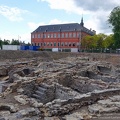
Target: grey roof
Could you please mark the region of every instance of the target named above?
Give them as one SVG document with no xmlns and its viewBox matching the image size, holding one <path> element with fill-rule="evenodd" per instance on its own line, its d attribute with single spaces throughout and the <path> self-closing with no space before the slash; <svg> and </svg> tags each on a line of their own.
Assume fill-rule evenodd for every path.
<svg viewBox="0 0 120 120">
<path fill-rule="evenodd" d="M 62 31 L 60 32 L 74 31 L 82 31 L 87 33 L 91 35 L 94 35 L 94 32 L 86 28 L 80 24 L 76 23 L 70 23 L 68 24 L 62 24 L 50 25 L 40 26 L 34 31 L 32 33 L 40 32 L 44 33 L 42 32 L 59 32 Z"/>
</svg>

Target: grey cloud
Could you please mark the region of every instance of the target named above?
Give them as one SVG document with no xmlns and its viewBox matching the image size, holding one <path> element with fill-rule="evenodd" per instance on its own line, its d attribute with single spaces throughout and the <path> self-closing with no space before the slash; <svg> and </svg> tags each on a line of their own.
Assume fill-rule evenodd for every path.
<svg viewBox="0 0 120 120">
<path fill-rule="evenodd" d="M 103 12 L 103 15 L 100 15 L 96 16 L 97 20 L 99 21 L 97 25 L 100 31 L 100 32 L 105 33 L 111 33 L 111 28 L 109 27 L 110 25 L 107 20 L 108 18 L 106 15 L 105 17 Z M 96 23 L 95 22 L 95 24 L 96 24 Z"/>
<path fill-rule="evenodd" d="M 120 1 L 118 4 L 116 1 L 114 3 L 113 0 L 74 0 L 75 4 L 79 7 L 81 7 L 85 10 L 90 10 L 88 11 L 94 12 L 98 10 L 102 10 L 100 9 L 104 10 L 109 11 L 115 7 L 119 5 L 120 5 Z"/>
<path fill-rule="evenodd" d="M 120 5 L 120 2 L 117 2 L 120 0 L 114 0 L 116 1 L 110 0 L 74 0 L 76 6 L 81 8 L 85 11 L 90 11 L 92 13 L 93 17 L 97 19 L 98 22 L 93 24 L 97 24 L 97 28 L 99 29 L 99 32 L 108 33 L 112 32 L 111 31 L 111 27 L 110 29 L 108 22 L 107 21 L 109 14 L 113 9 L 115 7 L 119 5 Z M 93 18 L 93 22 L 95 22 L 94 20 Z"/>
</svg>

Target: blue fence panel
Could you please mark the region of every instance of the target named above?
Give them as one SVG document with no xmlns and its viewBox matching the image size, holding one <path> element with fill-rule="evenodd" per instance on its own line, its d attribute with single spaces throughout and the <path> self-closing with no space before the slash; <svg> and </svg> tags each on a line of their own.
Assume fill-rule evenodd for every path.
<svg viewBox="0 0 120 120">
<path fill-rule="evenodd" d="M 38 51 L 36 50 L 40 49 L 40 46 L 29 46 L 29 50 Z"/>
<path fill-rule="evenodd" d="M 29 48 L 29 46 L 20 46 L 20 50 L 28 50 Z"/>
</svg>

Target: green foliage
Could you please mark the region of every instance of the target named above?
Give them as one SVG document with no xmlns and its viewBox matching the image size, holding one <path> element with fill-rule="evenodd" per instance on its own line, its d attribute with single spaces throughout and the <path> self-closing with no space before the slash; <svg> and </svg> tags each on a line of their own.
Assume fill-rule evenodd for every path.
<svg viewBox="0 0 120 120">
<path fill-rule="evenodd" d="M 85 36 L 82 40 L 81 44 L 83 48 L 88 49 L 97 47 L 96 46 L 96 39 L 92 36 Z"/>
<path fill-rule="evenodd" d="M 10 44 L 10 40 L 5 40 L 4 38 L 3 45 L 9 45 Z"/>
<path fill-rule="evenodd" d="M 2 50 L 2 45 L 18 45 L 25 44 L 25 43 L 18 40 L 16 40 L 12 39 L 12 41 L 4 39 L 5 40 L 0 40 L 0 47 Z M 29 42 L 28 44 L 30 44 Z"/>
<path fill-rule="evenodd" d="M 114 38 L 112 33 L 111 35 L 107 36 L 106 37 L 103 42 L 103 47 L 106 48 L 113 48 L 114 50 Z"/>
<path fill-rule="evenodd" d="M 120 48 L 120 6 L 115 7 L 113 10 L 112 10 L 108 19 L 109 24 L 113 25 L 112 26 L 112 29 L 114 33 L 115 46 L 116 48 Z"/>
<path fill-rule="evenodd" d="M 3 42 L 4 41 L 0 40 L 0 47 L 2 50 L 2 46 Z"/>
<path fill-rule="evenodd" d="M 28 41 L 28 43 L 24 44 L 26 43 L 23 44 L 30 46 L 31 45 Z"/>
<path fill-rule="evenodd" d="M 113 48 L 114 46 L 114 40 L 113 35 L 110 35 L 108 36 L 104 34 L 100 33 L 100 34 L 92 36 L 85 36 L 82 40 L 81 44 L 82 48 L 87 49 L 94 49 L 109 48 Z"/>
<path fill-rule="evenodd" d="M 101 33 L 97 35 L 97 48 L 104 48 L 104 45 L 103 44 L 107 36 L 107 35 Z"/>
<path fill-rule="evenodd" d="M 12 39 L 11 44 L 12 45 L 20 45 L 21 42 L 18 40 L 16 40 Z"/>
</svg>

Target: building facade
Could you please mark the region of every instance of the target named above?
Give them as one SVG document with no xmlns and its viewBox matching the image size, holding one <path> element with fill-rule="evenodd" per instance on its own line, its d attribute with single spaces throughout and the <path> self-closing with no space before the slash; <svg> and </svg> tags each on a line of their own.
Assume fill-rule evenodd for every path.
<svg viewBox="0 0 120 120">
<path fill-rule="evenodd" d="M 90 30 L 85 27 L 84 28 L 83 17 L 80 24 L 77 23 L 63 24 L 52 25 L 40 26 L 34 31 L 31 34 L 31 44 L 36 46 L 40 46 L 40 49 L 54 51 L 61 51 L 78 52 L 81 48 L 81 41 L 84 36 L 89 35 L 94 35 L 95 33 L 95 31 Z"/>
</svg>

